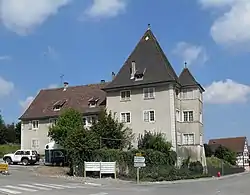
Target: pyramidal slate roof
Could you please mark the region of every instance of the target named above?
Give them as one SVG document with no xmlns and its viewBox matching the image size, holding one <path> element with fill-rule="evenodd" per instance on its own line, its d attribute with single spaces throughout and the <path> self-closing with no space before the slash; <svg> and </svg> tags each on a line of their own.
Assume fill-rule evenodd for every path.
<svg viewBox="0 0 250 195">
<path fill-rule="evenodd" d="M 188 87 L 197 87 L 201 89 L 203 91 L 205 91 L 203 87 L 198 83 L 191 73 L 187 67 L 185 67 L 182 71 L 179 77 L 179 82 L 183 88 Z"/>
<path fill-rule="evenodd" d="M 111 83 L 104 88 L 104 90 L 127 87 L 142 85 L 154 83 L 174 82 L 178 82 L 178 77 L 175 72 L 173 68 L 165 55 L 152 31 L 148 28 L 137 44 L 135 48 L 129 56 L 120 70 L 115 77 Z M 131 79 L 131 66 L 133 61 L 135 63 L 136 71 L 143 73 L 143 79 L 139 80 Z"/>
</svg>

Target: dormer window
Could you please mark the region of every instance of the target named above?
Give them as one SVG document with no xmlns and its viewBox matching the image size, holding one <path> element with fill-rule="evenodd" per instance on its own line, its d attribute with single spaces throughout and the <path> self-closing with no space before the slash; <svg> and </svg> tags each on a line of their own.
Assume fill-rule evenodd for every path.
<svg viewBox="0 0 250 195">
<path fill-rule="evenodd" d="M 88 103 L 89 101 L 89 107 L 96 107 L 97 105 L 98 100 L 99 102 L 99 98 L 97 98 L 91 97 L 93 98 L 89 99 Z"/>
<path fill-rule="evenodd" d="M 60 111 L 64 104 L 65 104 L 66 100 L 60 100 L 56 102 L 53 106 L 53 110 L 56 111 Z"/>
<path fill-rule="evenodd" d="M 135 81 L 142 80 L 143 80 L 144 73 L 142 73 L 136 72 L 134 76 L 135 80 Z"/>
</svg>

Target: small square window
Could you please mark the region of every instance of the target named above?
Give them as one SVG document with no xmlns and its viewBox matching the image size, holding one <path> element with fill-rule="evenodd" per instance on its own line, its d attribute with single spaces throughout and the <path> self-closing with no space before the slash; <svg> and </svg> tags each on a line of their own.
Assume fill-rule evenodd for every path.
<svg viewBox="0 0 250 195">
<path fill-rule="evenodd" d="M 151 110 L 147 110 L 149 111 L 144 111 L 143 115 L 145 123 L 146 122 L 154 122 L 155 120 L 155 111 Z"/>
<path fill-rule="evenodd" d="M 131 114 L 128 112 L 124 113 L 121 113 L 121 122 L 124 123 L 130 123 L 131 121 Z"/>
<path fill-rule="evenodd" d="M 194 145 L 194 134 L 183 134 L 183 144 L 186 145 Z"/>
<path fill-rule="evenodd" d="M 39 121 L 37 120 L 33 120 L 32 123 L 32 129 L 38 129 L 39 127 Z"/>
<path fill-rule="evenodd" d="M 131 100 L 131 91 L 127 90 L 128 91 L 121 91 L 120 96 L 121 97 L 121 101 L 127 101 Z"/>
<path fill-rule="evenodd" d="M 144 87 L 143 92 L 144 99 L 151 99 L 155 98 L 155 89 L 153 88 L 145 88 Z"/>
<path fill-rule="evenodd" d="M 194 116 L 193 111 L 183 111 L 183 121 L 186 122 L 190 122 L 194 121 Z"/>
</svg>

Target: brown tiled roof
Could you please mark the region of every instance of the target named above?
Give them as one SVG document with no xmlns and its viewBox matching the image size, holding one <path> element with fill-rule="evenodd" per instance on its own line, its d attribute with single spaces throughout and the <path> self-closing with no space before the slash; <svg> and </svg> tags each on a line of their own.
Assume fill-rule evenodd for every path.
<svg viewBox="0 0 250 195">
<path fill-rule="evenodd" d="M 141 38 L 132 52 L 111 83 L 106 87 L 105 86 L 105 90 L 117 89 L 118 88 L 135 86 L 154 83 L 174 82 L 178 82 L 178 77 L 163 51 L 159 43 L 153 33 L 149 28 Z M 143 80 L 137 81 L 130 79 L 131 75 L 130 73 L 131 67 L 132 62 L 135 62 L 137 72 L 144 72 Z"/>
<path fill-rule="evenodd" d="M 227 138 L 213 139 L 209 140 L 208 146 L 209 145 L 221 145 L 235 152 L 243 152 L 244 150 L 245 143 L 246 139 L 246 137 L 234 137 L 232 138 Z"/>
<path fill-rule="evenodd" d="M 101 89 L 109 83 L 107 81 L 106 83 L 94 84 L 80 86 L 76 86 L 68 87 L 64 92 L 64 88 L 48 89 L 42 89 L 36 97 L 28 108 L 20 118 L 22 120 L 37 119 L 42 118 L 55 117 L 59 115 L 64 109 L 69 108 L 73 108 L 84 114 L 88 114 L 95 113 L 101 110 L 101 108 L 105 106 L 106 102 L 106 93 Z M 91 109 L 88 104 L 91 98 L 98 98 L 97 106 Z M 53 109 L 54 105 L 59 102 L 65 102 L 63 106 L 60 111 L 54 111 Z"/>
<path fill-rule="evenodd" d="M 205 91 L 203 87 L 198 83 L 191 73 L 188 68 L 184 68 L 181 73 L 179 77 L 179 81 L 181 85 L 183 88 L 188 87 L 197 87 L 201 89 L 203 91 Z"/>
</svg>

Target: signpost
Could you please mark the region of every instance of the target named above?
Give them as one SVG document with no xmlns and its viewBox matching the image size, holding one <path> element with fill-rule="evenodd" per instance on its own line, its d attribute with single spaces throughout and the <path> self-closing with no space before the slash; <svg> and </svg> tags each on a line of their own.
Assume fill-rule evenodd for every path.
<svg viewBox="0 0 250 195">
<path fill-rule="evenodd" d="M 137 168 L 137 184 L 139 184 L 140 178 L 140 168 L 144 167 L 146 166 L 145 161 L 145 157 L 143 157 L 141 153 L 136 153 L 136 156 L 134 156 L 134 167 Z"/>
</svg>

